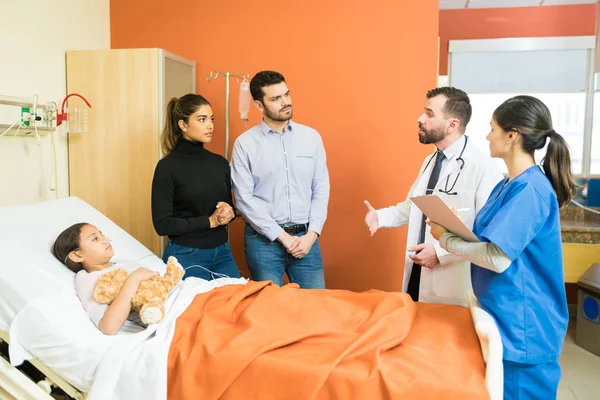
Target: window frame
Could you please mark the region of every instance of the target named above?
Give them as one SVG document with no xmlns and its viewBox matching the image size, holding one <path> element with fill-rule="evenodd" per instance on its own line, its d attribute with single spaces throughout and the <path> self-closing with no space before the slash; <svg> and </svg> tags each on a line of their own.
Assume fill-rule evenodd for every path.
<svg viewBox="0 0 600 400">
<path fill-rule="evenodd" d="M 596 177 L 600 176 L 599 174 L 591 175 L 591 149 L 593 133 L 594 94 L 600 93 L 600 87 L 596 88 L 595 58 L 596 36 L 570 36 L 568 37 L 541 37 L 519 38 L 485 39 L 463 40 L 450 40 L 448 58 L 448 85 L 452 87 L 452 57 L 453 53 L 467 52 L 471 53 L 484 52 L 506 52 L 556 50 L 571 50 L 575 49 L 586 50 L 587 59 L 586 66 L 585 106 L 583 142 L 582 166 L 581 173 L 574 176 L 585 178 Z M 469 94 L 513 93 L 512 91 L 506 92 L 494 91 L 496 92 L 474 92 Z M 560 93 L 556 91 L 538 91 L 538 93 Z M 568 93 L 575 93 L 573 90 Z M 600 127 L 598 134 L 600 137 Z"/>
</svg>

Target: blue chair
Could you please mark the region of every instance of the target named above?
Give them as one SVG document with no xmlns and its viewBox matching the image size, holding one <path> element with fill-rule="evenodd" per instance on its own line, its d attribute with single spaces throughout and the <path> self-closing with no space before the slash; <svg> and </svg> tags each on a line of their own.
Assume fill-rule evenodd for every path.
<svg viewBox="0 0 600 400">
<path fill-rule="evenodd" d="M 600 207 L 600 179 L 589 179 L 588 182 L 587 200 L 586 205 L 589 207 Z"/>
</svg>

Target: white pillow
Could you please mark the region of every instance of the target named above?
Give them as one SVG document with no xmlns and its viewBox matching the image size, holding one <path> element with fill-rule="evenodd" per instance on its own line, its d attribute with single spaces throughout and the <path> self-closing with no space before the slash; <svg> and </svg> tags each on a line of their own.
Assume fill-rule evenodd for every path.
<svg viewBox="0 0 600 400">
<path fill-rule="evenodd" d="M 9 207 L 0 207 L 0 239 L 19 243 L 28 247 L 30 251 L 45 252 L 49 249 L 59 233 L 74 223 L 87 222 L 95 225 L 116 244 L 115 249 L 118 258 L 123 259 L 136 260 L 153 253 L 143 245 L 103 214 L 82 200 L 76 197 L 69 197 L 45 202 Z"/>
<path fill-rule="evenodd" d="M 18 311 L 31 299 L 60 293 L 73 287 L 74 274 L 51 255 L 50 248 L 57 236 L 65 229 L 74 223 L 87 222 L 95 225 L 111 239 L 115 253 L 115 258 L 136 261 L 154 254 L 151 251 L 97 210 L 77 197 L 70 197 L 57 200 L 20 206 L 0 207 L 0 328 L 6 329 Z"/>
<path fill-rule="evenodd" d="M 95 225 L 111 238 L 116 258 L 136 261 L 140 265 L 164 273 L 165 264 L 144 246 L 108 218 L 76 196 L 42 203 L 10 207 L 0 207 L 0 329 L 10 330 L 10 352 L 12 365 L 19 365 L 24 360 L 35 357 L 80 390 L 85 391 L 89 389 L 96 369 L 103 355 L 117 337 L 103 335 L 90 320 L 74 290 L 74 274 L 51 255 L 50 248 L 58 234 L 71 225 L 78 222 L 88 222 Z M 139 327 L 128 323 L 126 328 L 121 333 L 140 331 Z"/>
</svg>

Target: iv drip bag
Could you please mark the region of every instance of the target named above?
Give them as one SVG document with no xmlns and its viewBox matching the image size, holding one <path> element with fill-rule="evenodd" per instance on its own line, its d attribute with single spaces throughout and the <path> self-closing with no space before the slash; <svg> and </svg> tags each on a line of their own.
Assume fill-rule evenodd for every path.
<svg viewBox="0 0 600 400">
<path fill-rule="evenodd" d="M 245 80 L 240 83 L 239 109 L 240 117 L 243 121 L 248 121 L 248 115 L 250 108 L 251 97 L 250 92 L 250 86 L 249 81 Z"/>
</svg>

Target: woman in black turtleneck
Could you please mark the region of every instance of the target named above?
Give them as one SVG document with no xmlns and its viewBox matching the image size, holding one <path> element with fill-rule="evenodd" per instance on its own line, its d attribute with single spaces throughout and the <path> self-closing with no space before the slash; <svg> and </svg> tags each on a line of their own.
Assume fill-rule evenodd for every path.
<svg viewBox="0 0 600 400">
<path fill-rule="evenodd" d="M 154 227 L 159 235 L 169 237 L 169 241 L 163 255 L 165 263 L 169 256 L 175 256 L 179 262 L 186 270 L 185 278 L 192 276 L 210 280 L 225 275 L 232 277 L 240 277 L 239 272 L 228 243 L 227 225 L 235 217 L 231 191 L 230 167 L 226 159 L 205 149 L 204 144 L 212 140 L 214 115 L 210 103 L 200 95 L 188 94 L 179 98 L 172 98 L 167 107 L 166 123 L 161 140 L 165 157 L 159 161 L 156 167 L 152 187 L 152 215 Z"/>
</svg>

